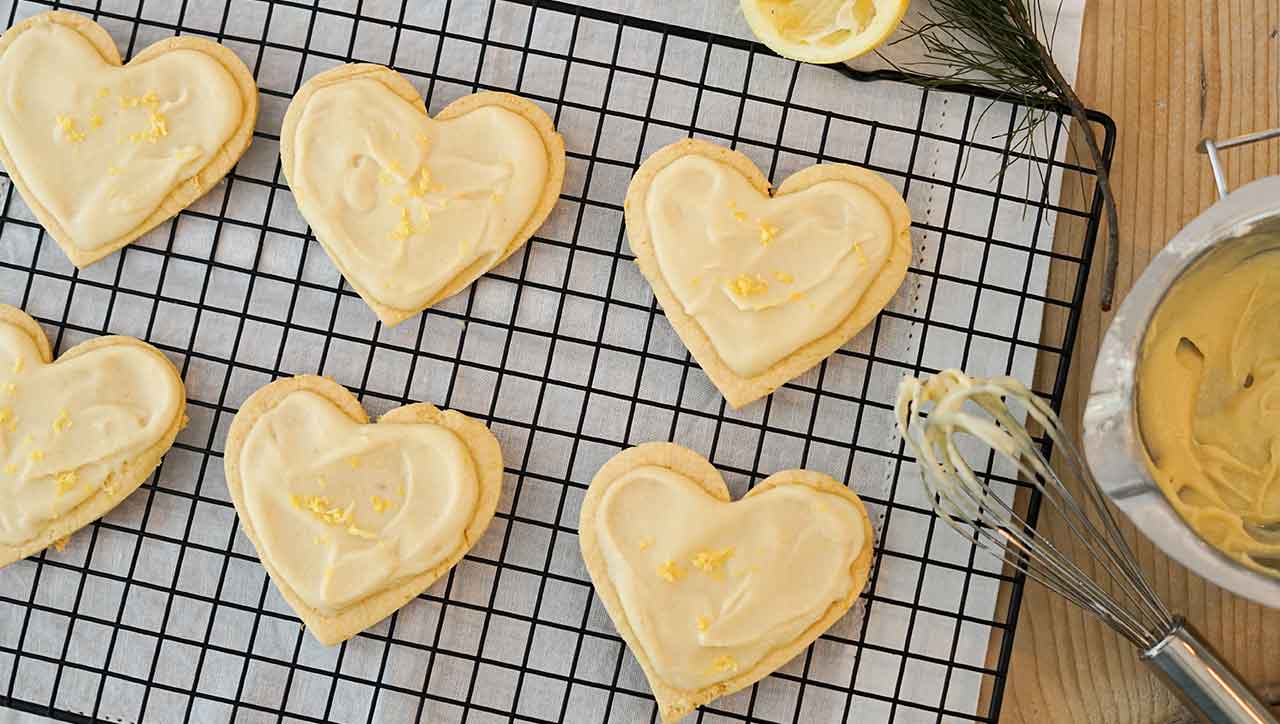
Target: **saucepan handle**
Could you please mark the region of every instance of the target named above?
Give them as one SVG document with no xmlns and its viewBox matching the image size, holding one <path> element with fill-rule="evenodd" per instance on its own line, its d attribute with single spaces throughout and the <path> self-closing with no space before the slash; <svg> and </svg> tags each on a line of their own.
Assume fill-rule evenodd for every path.
<svg viewBox="0 0 1280 724">
<path fill-rule="evenodd" d="M 1198 148 L 1203 153 L 1208 155 L 1216 187 L 1220 198 L 1225 198 L 1229 193 L 1219 151 L 1274 138 L 1280 137 L 1280 128 L 1270 130 L 1253 133 L 1221 141 L 1210 139 L 1203 139 Z"/>
</svg>

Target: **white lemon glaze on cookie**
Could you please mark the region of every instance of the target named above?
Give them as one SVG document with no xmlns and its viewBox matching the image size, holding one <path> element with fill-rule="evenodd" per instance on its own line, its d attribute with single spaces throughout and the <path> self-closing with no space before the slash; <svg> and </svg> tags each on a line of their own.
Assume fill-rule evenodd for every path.
<svg viewBox="0 0 1280 724">
<path fill-rule="evenodd" d="M 873 556 L 873 530 L 864 506 L 853 491 L 828 476 L 813 471 L 789 470 L 772 474 L 734 503 L 721 474 L 703 457 L 677 444 L 652 442 L 628 449 L 611 458 L 594 476 L 584 498 L 579 519 L 579 539 L 583 559 L 600 600 L 648 679 L 664 722 L 673 722 L 701 705 L 753 684 L 793 659 L 851 608 L 868 578 Z"/>
<path fill-rule="evenodd" d="M 169 38 L 149 48 L 124 67 L 107 32 L 83 16 L 57 11 L 30 18 L 7 32 L 0 48 L 0 131 L 6 165 L 29 204 L 76 265 L 85 266 L 127 243 L 194 200 L 229 169 L 249 142 L 256 113 L 256 93 L 250 73 L 229 49 L 194 37 Z"/>
<path fill-rule="evenodd" d="M 860 185 L 841 180 L 823 181 L 801 192 L 775 198 L 760 193 L 735 168 L 701 155 L 679 157 L 656 174 L 648 191 L 646 210 L 659 267 L 684 311 L 699 322 L 728 368 L 745 377 L 758 374 L 810 341 L 827 333 L 854 309 L 862 295 L 887 265 L 895 235 L 892 218 L 880 199 Z"/>
<path fill-rule="evenodd" d="M 911 255 L 910 210 L 894 186 L 874 171 L 845 164 L 820 163 L 791 174 L 773 191 L 761 170 L 745 154 L 699 139 L 684 139 L 656 151 L 640 166 L 630 183 L 624 205 L 628 241 L 639 265 L 673 329 L 730 405 L 737 408 L 766 395 L 824 360 L 875 319 L 896 294 L 907 273 Z"/>
<path fill-rule="evenodd" d="M 495 513 L 503 482 L 502 452 L 495 436 L 481 423 L 455 411 L 442 411 L 424 402 L 394 408 L 372 424 L 357 398 L 330 378 L 304 375 L 276 381 L 257 390 L 242 404 L 228 431 L 224 464 L 228 488 L 243 529 L 276 587 L 318 641 L 328 646 L 344 641 L 406 605 L 462 559 L 484 532 Z"/>
<path fill-rule="evenodd" d="M 246 509 L 263 551 L 303 602 L 319 611 L 333 613 L 387 586 L 391 582 L 439 566 L 462 544 L 464 533 L 476 510 L 479 488 L 477 473 L 465 445 L 452 430 L 433 424 L 370 425 L 357 423 L 321 395 L 305 390 L 293 393 L 260 417 L 247 435 L 239 459 Z"/>
<path fill-rule="evenodd" d="M 396 324 L 462 289 L 517 250 L 543 223 L 557 200 L 564 176 L 564 145 L 549 116 L 534 103 L 508 93 L 482 92 L 460 98 L 430 118 L 414 85 L 391 69 L 367 63 L 336 67 L 309 80 L 289 104 L 281 135 L 281 159 L 299 208 L 335 265 L 386 325 Z"/>
<path fill-rule="evenodd" d="M 769 652 L 792 641 L 834 603 L 848 597 L 856 583 L 849 569 L 861 552 L 864 536 L 862 516 L 848 499 L 805 486 L 781 486 L 733 504 L 715 499 L 688 478 L 658 466 L 638 467 L 613 483 L 602 499 L 595 523 L 602 552 L 633 631 L 659 676 L 673 688 L 691 690 L 707 687 L 753 667 Z"/>
<path fill-rule="evenodd" d="M 135 488 L 159 460 L 159 450 L 152 461 L 142 459 L 155 447 L 168 448 L 184 408 L 183 386 L 171 364 L 157 351 L 135 340 L 105 337 L 86 344 L 83 351 L 74 351 L 55 363 L 46 362 L 48 355 L 27 329 L 12 321 L 17 310 L 0 306 L 0 394 L 0 501 L 0 558 L 8 550 L 28 551 L 41 535 L 99 496 L 107 501 L 99 516 Z M 96 514 L 62 532 L 60 537 L 88 522 Z"/>
</svg>

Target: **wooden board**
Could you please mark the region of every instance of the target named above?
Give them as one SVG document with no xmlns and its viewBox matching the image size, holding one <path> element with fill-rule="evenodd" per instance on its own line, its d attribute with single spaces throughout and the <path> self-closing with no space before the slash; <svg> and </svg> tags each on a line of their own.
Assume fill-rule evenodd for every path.
<svg viewBox="0 0 1280 724">
<path fill-rule="evenodd" d="M 1117 295 L 1120 300 L 1148 262 L 1174 233 L 1216 199 L 1207 160 L 1194 147 L 1204 137 L 1220 138 L 1280 126 L 1280 0 L 1089 0 L 1084 26 L 1078 90 L 1086 105 L 1109 112 L 1119 127 L 1113 177 L 1119 208 L 1121 248 Z M 1083 613 L 1033 583 L 1024 597 L 1001 721 L 1034 724 L 1093 722 L 1162 723 L 1180 717 L 1177 701 L 1145 669 L 1126 642 Z M 1280 696 L 1280 610 L 1249 603 L 1201 580 L 1154 550 L 1144 539 L 1132 538 L 1141 562 L 1167 603 L 1183 613 L 1254 686 L 1272 686 L 1271 696 Z M 1098 307 L 1102 253 L 1098 253 L 1080 326 L 1064 417 L 1078 428 L 1094 359 L 1111 316 Z M 1275 141 L 1225 153 L 1232 187 L 1262 176 L 1280 174 L 1280 142 Z M 1065 246 L 1083 230 L 1060 221 L 1058 244 Z M 1050 275 L 1056 297 L 1066 296 L 1067 274 Z M 1054 541 L 1070 540 L 1051 520 L 1044 521 Z M 1078 193 L 1078 184 L 1067 182 L 1064 194 Z"/>
</svg>

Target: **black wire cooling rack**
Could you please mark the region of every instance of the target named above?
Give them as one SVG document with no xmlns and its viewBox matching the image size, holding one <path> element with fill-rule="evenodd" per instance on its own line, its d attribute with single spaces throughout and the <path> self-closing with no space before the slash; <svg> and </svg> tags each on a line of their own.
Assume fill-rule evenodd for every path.
<svg viewBox="0 0 1280 724">
<path fill-rule="evenodd" d="M 174 33 L 210 36 L 241 54 L 259 79 L 262 108 L 254 145 L 227 180 L 191 208 L 125 250 L 81 272 L 72 268 L 5 180 L 0 226 L 0 298 L 40 319 L 59 350 L 101 333 L 134 334 L 165 351 L 184 374 L 192 420 L 153 478 L 108 516 L 73 536 L 69 544 L 0 570 L 0 705 L 72 721 L 654 722 L 657 714 L 642 676 L 597 602 L 577 554 L 577 507 L 594 470 L 618 449 L 645 440 L 674 439 L 707 455 L 725 473 L 736 495 L 778 468 L 806 466 L 851 482 L 878 521 L 877 564 L 860 606 L 793 663 L 750 689 L 701 709 L 698 722 L 996 721 L 1023 585 L 934 520 L 912 483 L 916 471 L 893 434 L 890 409 L 897 378 L 951 365 L 1053 380 L 1041 394 L 1060 404 L 1100 215 L 1092 168 L 1057 160 L 1064 137 L 1062 109 L 1053 109 L 1040 147 L 1011 147 L 1009 137 L 1032 107 L 971 89 L 943 92 L 909 87 L 893 74 L 868 75 L 790 63 L 753 43 L 547 0 L 350 1 L 346 2 L 101 0 L 94 4 L 9 2 L 8 23 L 54 6 L 90 13 L 116 37 L 126 55 Z M 729 411 L 668 326 L 627 251 L 620 203 L 632 170 L 655 148 L 693 134 L 748 152 L 774 180 L 816 160 L 854 162 L 880 171 L 903 191 L 913 209 L 916 251 L 907 284 L 876 322 L 818 368 L 740 412 Z M 340 647 L 326 649 L 307 636 L 269 582 L 237 526 L 222 475 L 222 440 L 240 401 L 270 379 L 301 372 L 327 373 L 357 392 L 373 414 L 418 399 L 457 409 L 488 422 L 503 443 L 507 474 L 498 516 L 482 541 L 451 574 L 392 617 Z M 522 251 L 462 293 L 392 330 L 381 326 L 332 267 L 297 214 L 277 161 L 279 124 L 288 101 L 306 77 L 350 60 L 387 63 L 416 83 L 432 111 L 478 88 L 516 91 L 545 107 L 567 139 L 566 190 L 553 216 Z M 1058 204 L 1063 177 L 1082 180 L 1087 209 Z M 1110 119 L 1094 112 L 1109 160 L 1115 135 Z M 1077 235 L 1055 249 L 1052 231 L 1070 218 Z M 968 172 L 1011 163 L 1005 177 Z"/>
</svg>

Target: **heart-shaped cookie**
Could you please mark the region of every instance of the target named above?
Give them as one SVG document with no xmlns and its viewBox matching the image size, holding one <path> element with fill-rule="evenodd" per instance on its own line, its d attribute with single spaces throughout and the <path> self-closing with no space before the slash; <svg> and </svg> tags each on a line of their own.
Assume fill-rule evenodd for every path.
<svg viewBox="0 0 1280 724">
<path fill-rule="evenodd" d="M 673 443 L 646 443 L 620 453 L 603 466 L 591 482 L 581 509 L 579 536 L 584 560 L 601 601 L 648 678 L 664 721 L 674 721 L 703 704 L 752 684 L 791 660 L 848 611 L 865 585 L 873 557 L 872 527 L 858 495 L 830 477 L 810 471 L 790 470 L 773 474 L 735 503 L 718 471 L 700 455 Z"/>
<path fill-rule="evenodd" d="M 104 336 L 75 345 L 53 363 L 49 342 L 38 323 L 19 309 L 0 304 L 0 502 L 0 568 L 51 545 L 110 511 L 150 476 L 172 444 L 184 421 L 185 397 L 183 382 L 170 361 L 155 348 L 130 337 Z"/>
<path fill-rule="evenodd" d="M 228 172 L 250 144 L 257 113 L 257 91 L 252 74 L 229 48 L 192 36 L 172 37 L 150 46 L 122 67 L 119 52 L 106 30 L 83 15 L 53 10 L 18 22 L 0 38 L 0 159 L 29 207 L 75 265 L 82 268 L 124 246 L 177 213 L 205 193 Z"/>
<path fill-rule="evenodd" d="M 482 535 L 495 513 L 504 474 L 499 442 L 484 425 L 455 411 L 442 411 L 424 402 L 393 409 L 371 425 L 359 401 L 340 385 L 325 377 L 305 375 L 270 383 L 252 394 L 236 414 L 228 434 L 224 463 L 229 489 L 243 528 L 277 588 L 321 644 L 330 645 L 344 641 L 405 605 L 453 567 Z"/>
<path fill-rule="evenodd" d="M 506 93 L 482 92 L 456 100 L 431 119 L 414 85 L 383 65 L 355 64 L 335 68 L 309 80 L 290 103 L 283 124 L 280 150 L 284 171 L 299 208 L 334 264 L 385 324 L 394 325 L 455 294 L 520 248 L 547 218 L 562 188 L 565 164 L 564 143 L 547 114 L 530 101 Z"/>
<path fill-rule="evenodd" d="M 689 139 L 668 146 L 648 157 L 632 179 L 624 205 L 629 243 L 665 314 L 698 363 L 732 406 L 739 407 L 763 396 L 822 361 L 867 325 L 892 298 L 905 277 L 911 253 L 909 208 L 894 187 L 874 172 L 843 164 L 818 164 L 790 176 L 770 197 L 768 180 L 745 155 L 705 141 Z"/>
</svg>

